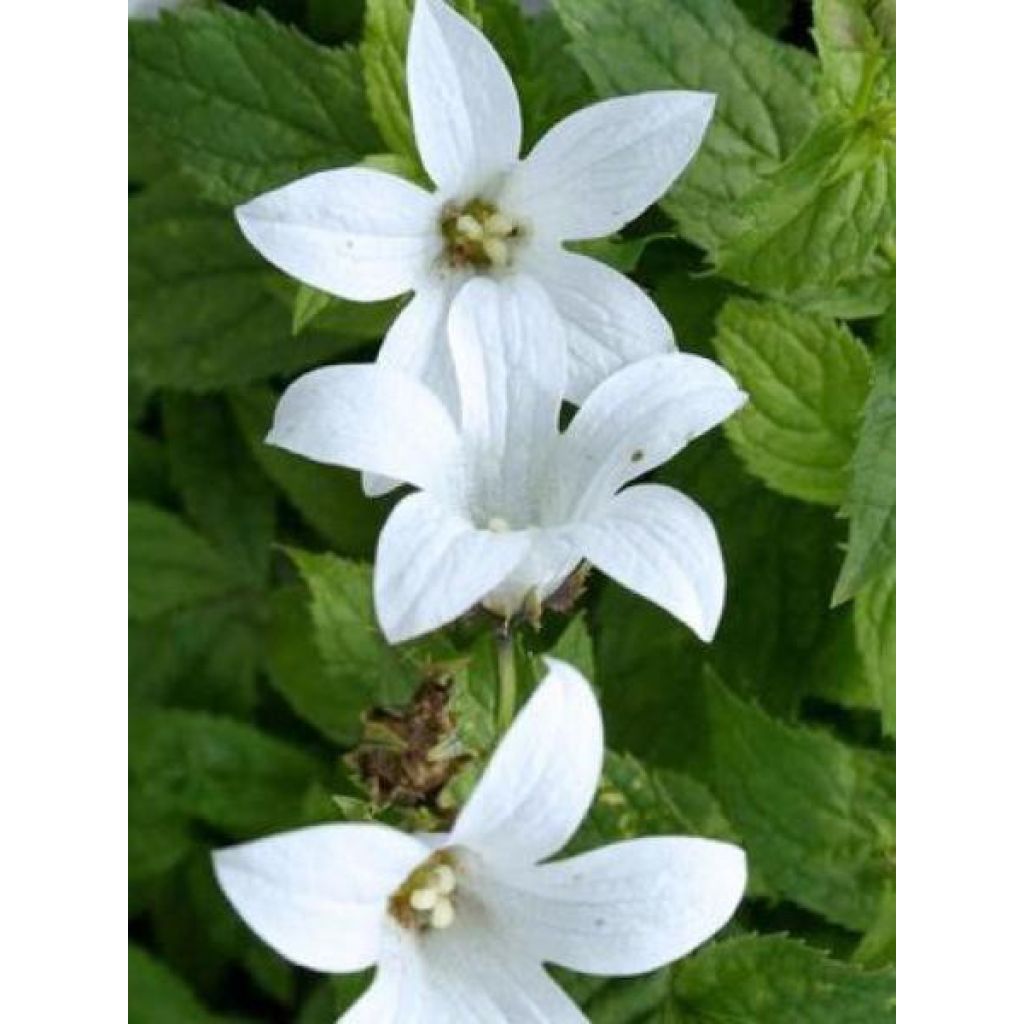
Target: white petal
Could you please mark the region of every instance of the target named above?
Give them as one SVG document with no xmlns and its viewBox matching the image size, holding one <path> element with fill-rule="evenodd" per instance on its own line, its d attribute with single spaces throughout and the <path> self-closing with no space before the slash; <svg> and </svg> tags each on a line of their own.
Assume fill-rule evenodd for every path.
<svg viewBox="0 0 1024 1024">
<path fill-rule="evenodd" d="M 582 555 L 573 535 L 573 526 L 565 528 L 539 529 L 530 531 L 530 547 L 526 555 L 509 576 L 483 599 L 482 605 L 499 615 L 510 618 L 521 610 L 528 595 L 532 593 L 541 601 L 547 599 L 566 579 L 582 560 Z"/>
<path fill-rule="evenodd" d="M 420 188 L 395 176 L 363 168 L 349 168 L 316 173 L 255 198 L 236 210 L 238 222 L 247 239 L 269 262 L 299 280 L 333 294 L 353 300 L 366 301 L 392 297 L 414 288 L 436 260 L 442 249 L 439 200 Z"/>
<path fill-rule="evenodd" d="M 443 626 L 471 608 L 513 570 L 529 549 L 529 536 L 522 532 L 499 533 L 478 529 L 472 523 L 426 493 L 409 495 L 396 506 L 382 529 L 378 544 L 374 580 L 375 605 L 383 633 L 394 644 Z"/>
<path fill-rule="evenodd" d="M 533 230 L 544 237 L 565 240 L 597 238 L 613 233 L 658 200 L 685 168 L 698 149 L 714 108 L 714 95 L 683 91 L 663 91 L 613 98 L 578 111 L 553 127 L 511 175 L 501 199 L 502 207 L 527 220 Z"/>
<path fill-rule="evenodd" d="M 406 374 L 419 380 L 441 400 L 455 420 L 458 415 L 458 400 L 453 370 L 447 340 L 447 319 L 452 289 L 442 281 L 428 278 L 395 319 L 382 342 L 377 359 L 377 365 Z M 400 485 L 401 481 L 368 473 L 363 476 L 363 491 L 370 497 L 382 496 Z"/>
<path fill-rule="evenodd" d="M 372 988 L 342 1019 L 343 1024 L 560 1024 L 586 1024 L 586 1019 L 565 993 L 547 976 L 537 959 L 525 956 L 512 947 L 486 914 L 483 905 L 468 893 L 463 893 L 453 926 L 442 931 L 427 931 L 414 936 L 386 926 L 382 945 L 381 962 Z"/>
<path fill-rule="evenodd" d="M 461 430 L 470 463 L 467 476 L 472 482 L 471 505 L 480 523 L 499 516 L 514 529 L 537 523 L 539 486 L 558 442 L 558 416 L 564 388 L 566 357 L 563 326 L 544 291 L 534 281 L 518 276 L 500 284 L 478 277 L 463 286 L 453 301 L 448 327 L 461 405 Z"/>
<path fill-rule="evenodd" d="M 388 897 L 429 853 L 415 838 L 379 825 L 332 824 L 314 826 L 217 851 L 214 855 L 215 875 L 232 905 L 252 930 L 286 959 L 310 969 L 331 972 L 347 972 L 363 969 L 376 961 Z"/>
<path fill-rule="evenodd" d="M 453 486 L 458 469 L 460 443 L 452 421 L 438 399 L 415 379 L 377 366 L 334 366 L 311 371 L 293 382 L 280 398 L 267 442 L 314 460 L 381 474 L 422 487 L 444 490 Z"/>
<path fill-rule="evenodd" d="M 466 845 L 490 860 L 536 863 L 561 849 L 579 826 L 597 790 L 603 754 L 603 728 L 598 704 L 588 681 L 570 665 L 547 658 L 549 672 L 519 714 L 494 753 L 478 785 L 458 817 L 452 832 L 452 842 Z"/>
<path fill-rule="evenodd" d="M 518 158 L 522 132 L 519 107 L 514 85 L 501 59 L 484 35 L 441 0 L 417 0 L 410 30 L 407 65 L 409 99 L 417 144 L 422 163 L 435 184 L 449 196 L 466 200 L 486 191 L 495 178 L 509 168 Z"/>
<path fill-rule="evenodd" d="M 692 355 L 676 353 L 643 359 L 613 374 L 589 396 L 563 435 L 558 477 L 564 490 L 565 516 L 585 516 L 609 499 L 622 485 L 667 461 L 693 439 L 731 415 L 747 399 L 729 374 L 714 362 Z"/>
<path fill-rule="evenodd" d="M 591 519 L 574 524 L 572 532 L 582 554 L 601 571 L 629 589 L 660 606 L 687 625 L 705 642 L 710 642 L 720 620 L 725 596 L 725 566 L 714 526 L 705 512 L 687 496 L 662 485 L 651 484 L 629 487 L 613 498 L 604 510 Z"/>
<path fill-rule="evenodd" d="M 654 355 L 676 351 L 672 329 L 655 304 L 640 287 L 614 269 L 588 257 L 554 248 L 533 247 L 523 268 L 542 284 L 555 305 L 566 327 L 569 356 L 569 374 L 566 397 L 576 404 L 582 403 L 592 390 L 614 372 L 632 362 Z"/>
<path fill-rule="evenodd" d="M 697 838 L 664 837 L 639 839 L 616 843 L 582 855 L 532 869 L 495 875 L 488 890 L 496 915 L 512 931 L 525 954 L 584 973 L 613 976 L 645 973 L 684 956 L 727 924 L 743 896 L 746 880 L 746 860 L 742 849 L 727 843 Z"/>
</svg>

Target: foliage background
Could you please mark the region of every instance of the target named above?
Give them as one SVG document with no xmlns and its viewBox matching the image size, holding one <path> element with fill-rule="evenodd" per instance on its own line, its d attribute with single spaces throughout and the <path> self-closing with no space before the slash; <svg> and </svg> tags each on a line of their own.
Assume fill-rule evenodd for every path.
<svg viewBox="0 0 1024 1024">
<path fill-rule="evenodd" d="M 730 580 L 725 620 L 708 647 L 663 613 L 615 586 L 593 579 L 575 616 L 552 615 L 519 655 L 529 675 L 532 653 L 555 648 L 596 681 L 605 711 L 610 747 L 602 792 L 575 846 L 641 833 L 684 832 L 733 838 L 749 851 L 753 880 L 740 914 L 716 942 L 682 963 L 641 979 L 611 982 L 559 974 L 593 1020 L 856 1024 L 894 1019 L 895 569 L 894 6 L 883 0 L 555 0 L 555 11 L 527 20 L 511 0 L 459 0 L 500 49 L 521 91 L 528 146 L 554 121 L 598 97 L 671 86 L 717 92 L 716 116 L 700 155 L 662 202 L 616 240 L 587 247 L 646 287 L 672 322 L 682 348 L 718 358 L 741 380 L 753 400 L 725 429 L 700 440 L 658 474 L 701 501 L 720 531 Z M 130 410 L 130 1010 L 132 1022 L 331 1021 L 359 994 L 366 977 L 328 979 L 292 968 L 261 944 L 231 912 L 211 879 L 209 849 L 307 822 L 365 817 L 436 822 L 438 808 L 376 807 L 341 756 L 359 741 L 363 710 L 408 701 L 426 665 L 454 662 L 452 763 L 440 813 L 466 791 L 491 740 L 493 669 L 484 625 L 469 623 L 441 638 L 391 651 L 376 632 L 368 588 L 374 540 L 390 503 L 363 498 L 356 475 L 315 465 L 262 445 L 278 391 L 302 369 L 327 362 L 370 360 L 399 303 L 352 305 L 297 286 L 264 263 L 235 228 L 232 205 L 311 170 L 363 161 L 417 175 L 403 86 L 407 0 L 281 0 L 259 6 L 190 6 L 157 22 L 130 22 Z"/>
</svg>

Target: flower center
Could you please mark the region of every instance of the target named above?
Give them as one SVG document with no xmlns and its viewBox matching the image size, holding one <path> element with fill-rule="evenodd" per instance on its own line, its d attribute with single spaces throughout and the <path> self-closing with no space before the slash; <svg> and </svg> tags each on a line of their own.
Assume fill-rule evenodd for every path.
<svg viewBox="0 0 1024 1024">
<path fill-rule="evenodd" d="M 509 264 L 516 245 L 522 239 L 523 229 L 491 203 L 481 199 L 475 199 L 461 207 L 454 203 L 447 203 L 442 210 L 441 228 L 445 243 L 445 254 L 448 264 L 454 268 L 472 267 L 478 269 L 503 268 Z"/>
<path fill-rule="evenodd" d="M 456 894 L 458 882 L 454 857 L 450 851 L 439 851 L 412 872 L 399 889 L 389 899 L 389 913 L 404 927 L 419 931 L 427 929 L 445 929 L 453 924 L 456 914 Z"/>
</svg>

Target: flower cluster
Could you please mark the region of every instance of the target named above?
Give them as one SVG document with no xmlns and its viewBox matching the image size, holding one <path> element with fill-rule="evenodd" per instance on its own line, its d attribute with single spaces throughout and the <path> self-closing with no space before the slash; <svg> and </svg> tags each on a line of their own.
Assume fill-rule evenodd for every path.
<svg viewBox="0 0 1024 1024">
<path fill-rule="evenodd" d="M 605 101 L 568 117 L 521 159 L 521 116 L 510 76 L 484 35 L 440 0 L 416 0 L 406 70 L 419 157 L 433 189 L 364 166 L 318 173 L 259 197 L 237 210 L 242 232 L 269 261 L 306 283 L 350 300 L 369 301 L 414 292 L 387 334 L 375 364 L 322 367 L 294 381 L 279 401 L 268 442 L 308 458 L 361 471 L 369 494 L 409 484 L 380 534 L 373 580 L 376 611 L 385 637 L 395 643 L 428 633 L 480 606 L 504 621 L 536 617 L 589 565 L 655 603 L 710 642 L 723 609 L 726 572 L 713 525 L 696 503 L 665 485 L 635 482 L 741 406 L 746 397 L 722 367 L 677 350 L 668 323 L 641 289 L 605 264 L 565 249 L 564 242 L 606 237 L 657 200 L 692 159 L 712 114 L 713 97 L 691 92 L 657 92 Z M 378 965 L 375 983 L 344 1019 L 353 1022 L 580 1021 L 581 1014 L 543 970 L 544 963 L 610 976 L 645 972 L 683 955 L 723 927 L 743 895 L 744 854 L 730 844 L 686 838 L 638 839 L 549 864 L 577 828 L 597 789 L 603 756 L 602 722 L 591 686 L 572 668 L 555 660 L 493 754 L 482 779 L 447 834 L 411 835 L 370 823 L 322 825 L 224 850 L 216 856 L 217 877 L 235 908 L 264 940 L 296 964 L 335 973 Z"/>
</svg>

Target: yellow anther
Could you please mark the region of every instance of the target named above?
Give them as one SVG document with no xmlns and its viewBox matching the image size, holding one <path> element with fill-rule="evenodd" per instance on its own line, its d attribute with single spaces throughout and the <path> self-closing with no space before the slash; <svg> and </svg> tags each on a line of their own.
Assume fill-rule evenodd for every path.
<svg viewBox="0 0 1024 1024">
<path fill-rule="evenodd" d="M 430 919 L 430 925 L 436 929 L 443 929 L 447 928 L 454 922 L 455 916 L 455 910 L 452 901 L 443 896 L 438 898 L 436 904 L 431 912 Z"/>
<path fill-rule="evenodd" d="M 409 904 L 414 910 L 426 912 L 434 909 L 438 901 L 440 893 L 436 887 L 425 887 L 416 889 L 409 895 Z"/>
<path fill-rule="evenodd" d="M 486 236 L 481 243 L 485 254 L 489 259 L 492 265 L 499 267 L 503 267 L 507 265 L 509 261 L 509 254 L 508 247 L 505 242 L 498 238 Z"/>
<path fill-rule="evenodd" d="M 483 238 L 485 230 L 478 220 L 473 216 L 468 214 L 462 214 L 457 219 L 455 223 L 456 230 L 466 238 L 474 241 L 478 241 Z"/>
<path fill-rule="evenodd" d="M 433 880 L 434 888 L 439 895 L 443 897 L 449 896 L 455 891 L 457 883 L 455 872 L 448 865 L 442 864 L 435 869 Z"/>
<path fill-rule="evenodd" d="M 507 237 L 515 232 L 516 226 L 509 218 L 499 211 L 496 211 L 488 216 L 483 224 L 483 230 L 489 235 L 501 238 Z"/>
<path fill-rule="evenodd" d="M 486 528 L 492 532 L 500 533 L 507 532 L 510 530 L 510 524 L 503 518 L 496 516 L 488 520 Z"/>
</svg>

